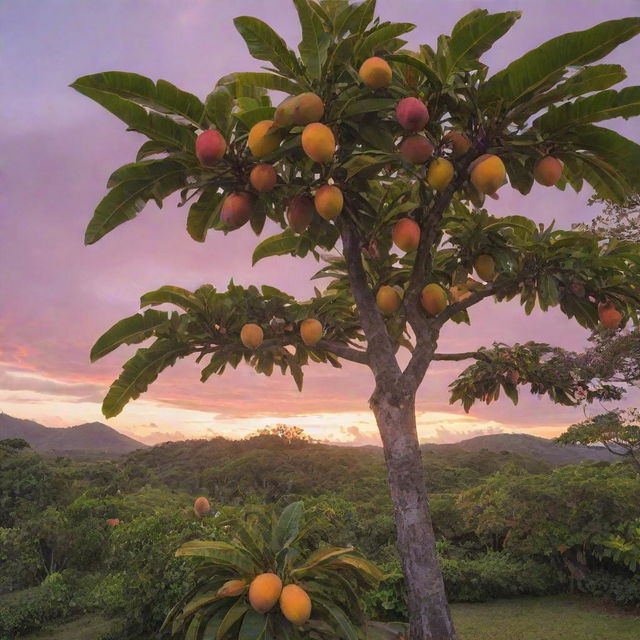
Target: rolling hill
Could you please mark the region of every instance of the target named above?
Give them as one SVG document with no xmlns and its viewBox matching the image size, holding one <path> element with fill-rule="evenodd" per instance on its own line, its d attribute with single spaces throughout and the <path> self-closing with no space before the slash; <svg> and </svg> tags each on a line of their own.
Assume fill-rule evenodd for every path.
<svg viewBox="0 0 640 640">
<path fill-rule="evenodd" d="M 107 425 L 98 422 L 90 423 L 64 428 L 54 428 L 46 427 L 34 421 L 15 418 L 3 413 L 0 416 L 0 440 L 10 438 L 21 438 L 28 442 L 34 450 L 45 453 L 68 454 L 72 455 L 76 453 L 108 455 L 119 455 L 126 454 L 138 449 L 146 448 L 148 446 L 120 433 Z"/>
<path fill-rule="evenodd" d="M 488 450 L 494 452 L 506 451 L 523 455 L 542 460 L 554 465 L 572 464 L 587 460 L 613 462 L 619 461 L 620 458 L 612 454 L 603 447 L 590 447 L 578 445 L 558 445 L 552 440 L 527 434 L 514 434 L 506 433 L 477 436 L 454 444 L 424 445 L 427 449 L 435 447 L 441 450 L 445 448 L 472 451 Z"/>
</svg>

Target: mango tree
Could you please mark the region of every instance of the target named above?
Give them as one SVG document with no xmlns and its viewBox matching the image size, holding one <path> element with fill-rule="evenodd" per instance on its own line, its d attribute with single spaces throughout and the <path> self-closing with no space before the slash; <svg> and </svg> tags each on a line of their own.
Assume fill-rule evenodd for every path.
<svg viewBox="0 0 640 640">
<path fill-rule="evenodd" d="M 547 41 L 492 75 L 479 58 L 520 19 L 520 12 L 471 11 L 457 22 L 450 34 L 411 50 L 402 37 L 414 28 L 413 24 L 381 22 L 375 15 L 375 0 L 354 4 L 341 0 L 294 0 L 303 35 L 296 52 L 266 23 L 252 17 L 237 17 L 234 23 L 253 57 L 265 64 L 262 70 L 225 75 L 204 101 L 166 81 L 115 71 L 82 77 L 71 85 L 147 137 L 134 162 L 115 170 L 87 228 L 85 241 L 90 245 L 142 211 L 148 201 L 158 203 L 178 191 L 183 205 L 190 203 L 185 227 L 194 241 L 205 242 L 211 231 L 229 233 L 248 223 L 256 234 L 272 233 L 256 245 L 252 263 L 271 256 L 313 257 L 324 264 L 316 276 L 330 282 L 304 302 L 270 286 L 244 288 L 231 283 L 225 292 L 206 284 L 193 292 L 169 285 L 141 296 L 143 312 L 121 320 L 98 339 L 90 354 L 94 361 L 122 345 L 154 340 L 131 358 L 104 398 L 103 411 L 108 418 L 143 393 L 163 369 L 190 355 L 203 364 L 202 381 L 244 362 L 261 374 L 290 373 L 301 389 L 304 366 L 312 362 L 339 367 L 343 359 L 371 369 L 376 382 L 369 401 L 382 437 L 397 528 L 398 549 L 406 578 L 412 640 L 455 639 L 437 557 L 416 427 L 414 398 L 432 361 L 472 359 L 473 363 L 452 385 L 452 398 L 468 410 L 476 400 L 493 401 L 502 391 L 515 402 L 520 384 L 565 405 L 615 394 L 610 387 L 544 365 L 555 353 L 550 345 L 499 345 L 466 353 L 438 353 L 438 337 L 445 323 L 470 323 L 469 309 L 487 300 L 519 300 L 526 313 L 555 306 L 581 326 L 612 331 L 637 319 L 640 305 L 640 245 L 586 231 L 545 227 L 522 215 L 492 216 L 483 205 L 505 185 L 527 195 L 535 180 L 545 186 L 579 191 L 585 186 L 607 201 L 624 202 L 639 190 L 640 146 L 596 122 L 640 114 L 640 87 L 609 89 L 626 78 L 621 65 L 595 63 L 640 31 L 640 18 L 613 20 Z M 288 94 L 274 109 L 271 91 Z M 154 308 L 165 303 L 178 308 L 170 312 Z"/>
</svg>

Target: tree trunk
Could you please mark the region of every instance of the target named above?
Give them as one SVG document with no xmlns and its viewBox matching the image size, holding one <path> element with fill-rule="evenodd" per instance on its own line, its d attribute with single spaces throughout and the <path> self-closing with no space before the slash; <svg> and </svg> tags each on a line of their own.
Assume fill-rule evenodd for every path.
<svg viewBox="0 0 640 640">
<path fill-rule="evenodd" d="M 410 640 L 457 640 L 445 592 L 443 579 L 436 553 L 435 540 L 429 508 L 422 460 L 417 434 L 415 416 L 415 395 L 378 388 L 371 397 L 370 404 L 375 415 L 382 438 L 397 532 L 397 544 L 406 584 L 410 623 Z"/>
</svg>

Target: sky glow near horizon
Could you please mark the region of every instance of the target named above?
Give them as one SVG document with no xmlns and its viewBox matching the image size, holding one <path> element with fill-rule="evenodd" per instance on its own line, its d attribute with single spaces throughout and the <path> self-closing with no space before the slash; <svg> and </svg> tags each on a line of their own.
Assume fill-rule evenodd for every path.
<svg viewBox="0 0 640 640">
<path fill-rule="evenodd" d="M 273 25 L 293 47 L 300 39 L 295 11 L 289 0 L 172 1 L 7 0 L 0 7 L 0 89 L 3 93 L 0 173 L 0 411 L 55 427 L 100 420 L 143 441 L 217 434 L 240 437 L 275 423 L 296 424 L 318 439 L 365 444 L 378 442 L 375 424 L 366 404 L 373 384 L 369 371 L 347 362 L 342 371 L 315 365 L 305 370 L 305 391 L 300 395 L 290 377 L 263 378 L 244 366 L 202 385 L 193 359 L 164 372 L 148 393 L 107 422 L 100 413 L 101 398 L 134 348 L 120 349 L 92 366 L 87 357 L 95 338 L 118 319 L 136 312 L 140 294 L 168 283 L 192 289 L 207 281 L 223 289 L 232 276 L 238 284 L 271 284 L 305 299 L 313 289 L 307 278 L 319 268 L 316 262 L 272 257 L 251 268 L 250 257 L 256 238 L 247 227 L 227 236 L 212 233 L 205 244 L 193 243 L 184 230 L 186 214 L 171 197 L 161 212 L 153 205 L 91 247 L 82 246 L 83 231 L 113 169 L 132 160 L 142 139 L 104 109 L 67 87 L 76 77 L 105 70 L 128 70 L 167 80 L 204 98 L 220 76 L 234 71 L 259 69 L 231 22 L 236 15 L 254 15 Z M 587 28 L 601 21 L 639 14 L 637 0 L 600 1 L 454 0 L 429 13 L 432 3 L 419 0 L 377 0 L 382 19 L 417 23 L 417 29 L 408 36 L 410 46 L 434 41 L 468 11 L 483 5 L 491 11 L 523 9 L 523 16 L 511 31 L 483 58 L 495 72 L 526 51 L 563 32 Z M 522 391 L 518 408 L 504 398 L 489 406 L 477 405 L 468 415 L 448 402 L 447 386 L 465 364 L 435 363 L 417 397 L 419 435 L 422 440 L 450 441 L 483 433 L 518 431 L 551 437 L 583 417 L 583 410 L 560 407 Z M 589 334 L 555 310 L 526 317 L 517 303 L 497 304 L 487 301 L 471 310 L 472 326 L 447 326 L 440 340 L 440 351 L 465 351 L 497 341 L 510 343 L 532 339 L 580 350 Z M 489 211 L 497 215 L 520 213 L 567 228 L 598 213 L 586 205 L 589 194 L 536 187 L 526 199 L 506 185 Z M 624 65 L 629 76 L 623 85 L 640 84 L 637 40 L 622 45 L 604 60 Z M 638 126 L 620 119 L 605 124 L 637 140 Z M 640 394 L 634 389 L 623 404 L 636 405 Z"/>
</svg>

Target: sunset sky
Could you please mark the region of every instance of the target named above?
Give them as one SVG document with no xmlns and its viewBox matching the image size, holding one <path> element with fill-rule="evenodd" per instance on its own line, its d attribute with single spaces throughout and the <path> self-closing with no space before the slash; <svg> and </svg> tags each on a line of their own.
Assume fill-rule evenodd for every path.
<svg viewBox="0 0 640 640">
<path fill-rule="evenodd" d="M 92 366 L 87 356 L 95 338 L 119 318 L 136 313 L 140 294 L 168 283 L 192 289 L 207 281 L 223 289 L 231 277 L 239 284 L 271 284 L 304 298 L 313 292 L 308 277 L 319 268 L 313 259 L 268 258 L 252 269 L 250 255 L 256 240 L 248 226 L 230 235 L 211 234 L 205 244 L 194 243 L 185 232 L 186 209 L 178 209 L 173 197 L 161 211 L 151 204 L 138 216 L 90 247 L 83 246 L 83 231 L 96 204 L 104 194 L 107 177 L 117 167 L 133 160 L 143 136 L 126 132 L 122 122 L 67 86 L 78 76 L 109 70 L 126 70 L 169 81 L 204 98 L 220 77 L 230 72 L 256 70 L 260 63 L 250 57 L 231 20 L 247 13 L 271 23 L 293 47 L 301 36 L 290 0 L 3 0 L 0 4 L 0 81 L 2 124 L 0 134 L 0 411 L 55 427 L 99 420 L 148 442 L 218 433 L 239 438 L 264 426 L 281 422 L 299 425 L 316 438 L 361 443 L 378 442 L 367 402 L 373 383 L 367 369 L 346 363 L 342 372 L 320 366 L 305 369 L 305 391 L 299 394 L 291 377 L 261 377 L 244 365 L 202 386 L 194 361 L 184 361 L 162 375 L 151 391 L 108 422 L 101 416 L 100 401 L 132 349 L 120 349 Z M 492 11 L 524 9 L 522 20 L 484 58 L 494 72 L 522 53 L 563 32 L 583 29 L 605 20 L 639 14 L 639 0 L 482 0 L 377 0 L 382 19 L 417 23 L 418 27 L 409 35 L 410 45 L 433 43 L 465 13 L 482 5 Z M 448 404 L 447 385 L 464 365 L 441 363 L 432 368 L 418 396 L 418 428 L 422 440 L 449 441 L 487 432 L 514 431 L 553 436 L 583 416 L 583 410 L 559 407 L 523 392 L 518 408 L 502 398 L 496 405 L 474 407 L 469 415 Z M 443 332 L 440 351 L 468 350 L 497 341 L 509 343 L 533 339 L 580 350 L 586 343 L 587 332 L 555 310 L 525 317 L 518 305 L 485 302 L 472 309 L 472 327 L 452 325 Z M 526 199 L 507 186 L 490 210 L 497 215 L 522 214 L 566 228 L 598 213 L 586 204 L 589 195 L 535 186 Z M 637 40 L 620 46 L 608 59 L 627 67 L 627 84 L 640 84 Z M 607 124 L 637 140 L 640 136 L 631 123 L 619 119 Z M 638 390 L 628 394 L 625 405 L 638 404 Z"/>
</svg>

